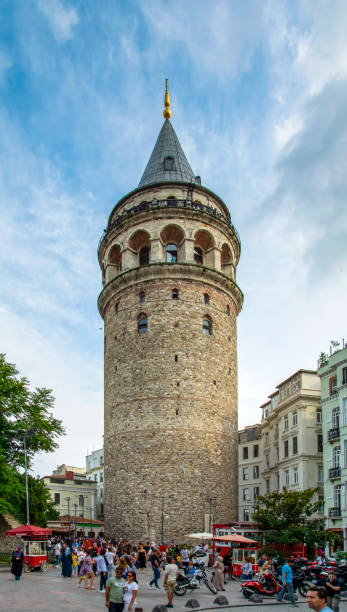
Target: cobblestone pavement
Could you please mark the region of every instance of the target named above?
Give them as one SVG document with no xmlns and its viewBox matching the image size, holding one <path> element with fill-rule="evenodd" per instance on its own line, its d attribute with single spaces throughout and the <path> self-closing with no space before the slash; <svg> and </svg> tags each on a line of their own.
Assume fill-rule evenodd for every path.
<svg viewBox="0 0 347 612">
<path fill-rule="evenodd" d="M 105 596 L 99 592 L 99 578 L 94 581 L 97 590 L 91 591 L 78 588 L 76 578 L 63 578 L 60 569 L 51 568 L 44 574 L 38 570 L 28 574 L 23 574 L 20 582 L 15 582 L 8 567 L 1 566 L 0 571 L 0 610 L 19 610 L 23 612 L 47 612 L 65 610 L 82 611 L 86 612 L 106 610 L 105 603 Z M 262 606 L 251 606 L 240 592 L 240 583 L 233 581 L 226 584 L 226 590 L 224 594 L 235 610 L 250 606 L 253 612 L 261 611 L 268 612 L 283 606 L 290 612 L 294 609 L 290 604 L 278 604 L 270 598 L 266 598 Z M 150 612 L 155 605 L 165 605 L 167 601 L 165 590 L 149 589 L 147 585 L 152 576 L 151 570 L 147 569 L 144 574 L 139 576 L 139 595 L 137 599 L 137 607 L 143 608 L 144 612 Z M 174 596 L 174 608 L 176 612 L 189 611 L 185 606 L 188 599 L 194 597 L 199 601 L 201 610 L 205 608 L 225 609 L 213 604 L 215 597 L 204 585 L 200 589 L 181 597 Z M 299 612 L 308 610 L 305 601 L 299 596 L 300 607 Z M 347 602 L 341 602 L 340 612 L 347 612 Z"/>
</svg>

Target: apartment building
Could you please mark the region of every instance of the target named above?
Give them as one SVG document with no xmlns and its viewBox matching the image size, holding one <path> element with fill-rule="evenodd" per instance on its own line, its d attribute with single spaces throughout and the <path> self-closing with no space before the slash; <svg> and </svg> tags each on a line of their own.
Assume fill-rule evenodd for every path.
<svg viewBox="0 0 347 612">
<path fill-rule="evenodd" d="M 323 449 L 325 514 L 327 528 L 343 532 L 344 550 L 347 551 L 347 346 L 343 343 L 344 348 L 335 351 L 329 356 L 323 354 L 320 359 L 320 366 L 318 371 L 321 381 L 321 400 L 323 428 Z"/>
<path fill-rule="evenodd" d="M 103 519 L 104 509 L 104 449 L 102 448 L 91 452 L 93 453 L 86 456 L 86 471 L 85 471 L 87 480 L 91 480 L 96 481 L 97 485 L 96 504 L 96 509 L 97 517 Z"/>
<path fill-rule="evenodd" d="M 85 518 L 96 519 L 96 503 L 97 485 L 95 481 L 86 479 L 85 469 L 63 464 L 53 471 L 53 473 L 42 478 L 43 482 L 47 485 L 52 499 L 55 503 L 60 516 L 70 515 Z"/>
<path fill-rule="evenodd" d="M 323 516 L 323 458 L 322 413 L 320 399 L 320 379 L 315 371 L 301 369 L 279 384 L 274 392 L 269 396 L 269 400 L 262 405 L 261 436 L 263 453 L 261 468 L 261 475 L 263 482 L 264 494 L 280 490 L 284 487 L 294 490 L 301 490 L 317 486 L 321 488 L 320 496 L 322 511 L 317 516 Z"/>
<path fill-rule="evenodd" d="M 263 494 L 263 488 L 261 476 L 262 447 L 261 432 L 261 427 L 259 423 L 255 425 L 248 426 L 238 432 L 239 446 L 238 450 L 239 468 L 239 522 L 251 521 L 254 507 L 254 501 L 258 496 Z"/>
</svg>

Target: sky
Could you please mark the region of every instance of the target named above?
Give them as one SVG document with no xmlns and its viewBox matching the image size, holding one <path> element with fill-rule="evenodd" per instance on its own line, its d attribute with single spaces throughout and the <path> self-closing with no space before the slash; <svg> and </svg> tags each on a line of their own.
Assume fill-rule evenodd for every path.
<svg viewBox="0 0 347 612">
<path fill-rule="evenodd" d="M 236 279 L 245 296 L 243 309 L 238 318 L 239 426 L 260 422 L 260 407 L 278 384 L 300 368 L 316 369 L 319 352 L 329 350 L 330 341 L 347 337 L 346 319 L 347 303 L 347 5 L 346 1 L 223 0 L 0 0 L 0 349 L 35 386 L 52 388 L 55 399 L 54 415 L 64 422 L 67 432 L 55 454 L 37 456 L 32 473 L 46 475 L 59 464 L 84 465 L 86 452 L 102 446 L 103 422 L 103 323 L 97 311 L 97 298 L 102 286 L 97 257 L 97 245 L 114 203 L 137 186 L 161 127 L 165 78 L 169 79 L 173 126 L 195 174 L 226 202 L 243 244 Z"/>
</svg>

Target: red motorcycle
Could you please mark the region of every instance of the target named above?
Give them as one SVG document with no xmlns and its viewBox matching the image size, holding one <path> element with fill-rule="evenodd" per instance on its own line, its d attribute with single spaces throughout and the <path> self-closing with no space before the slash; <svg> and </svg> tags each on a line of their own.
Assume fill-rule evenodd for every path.
<svg viewBox="0 0 347 612">
<path fill-rule="evenodd" d="M 258 593 L 264 596 L 274 596 L 280 591 L 281 587 L 278 583 L 272 574 L 260 577 L 256 580 L 249 580 L 241 582 L 241 590 L 245 598 L 249 599 L 253 593 Z"/>
</svg>

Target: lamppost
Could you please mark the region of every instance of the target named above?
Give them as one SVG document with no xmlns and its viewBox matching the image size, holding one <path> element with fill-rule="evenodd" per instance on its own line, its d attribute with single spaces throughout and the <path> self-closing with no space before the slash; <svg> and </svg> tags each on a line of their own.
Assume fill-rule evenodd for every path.
<svg viewBox="0 0 347 612">
<path fill-rule="evenodd" d="M 34 428 L 30 428 L 26 430 L 20 430 L 18 431 L 19 437 L 23 439 L 24 449 L 25 471 L 25 477 L 26 499 L 26 516 L 27 524 L 30 525 L 29 503 L 28 480 L 27 457 L 26 439 L 33 434 L 36 430 Z"/>
<path fill-rule="evenodd" d="M 66 499 L 68 506 L 68 528 L 69 538 L 70 536 L 70 499 L 72 498 L 68 497 Z"/>
<path fill-rule="evenodd" d="M 209 503 L 209 533 L 212 533 L 212 503 L 216 498 L 209 497 L 208 499 Z"/>
<path fill-rule="evenodd" d="M 161 517 L 161 543 L 163 546 L 164 542 L 164 496 L 162 496 L 162 500 Z"/>
<path fill-rule="evenodd" d="M 75 512 L 75 539 L 77 538 L 77 534 L 76 519 L 77 509 L 77 505 L 75 502 L 74 506 Z"/>
</svg>

